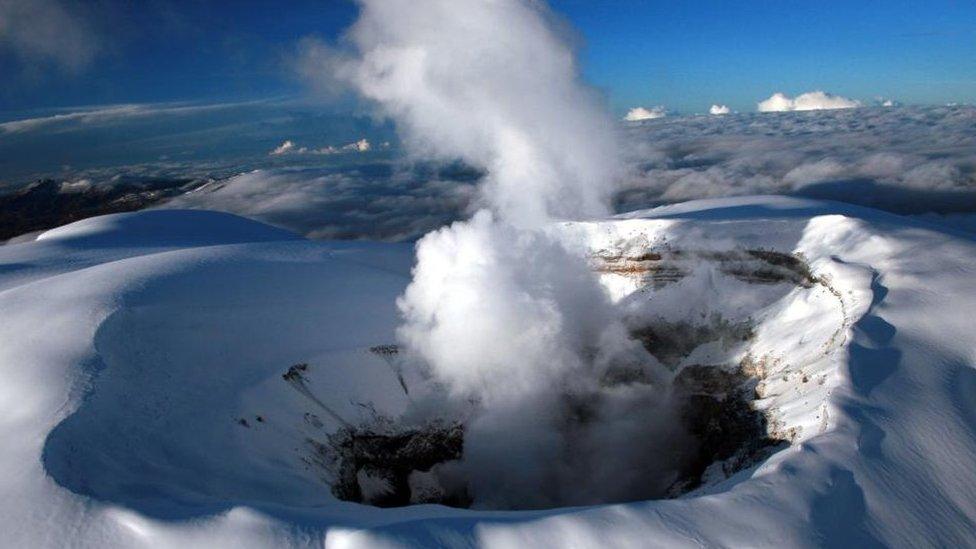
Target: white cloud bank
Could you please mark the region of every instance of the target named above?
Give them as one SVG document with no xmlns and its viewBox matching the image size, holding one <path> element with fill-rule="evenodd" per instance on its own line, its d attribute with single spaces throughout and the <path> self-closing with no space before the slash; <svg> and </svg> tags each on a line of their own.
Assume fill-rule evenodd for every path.
<svg viewBox="0 0 976 549">
<path fill-rule="evenodd" d="M 634 122 L 661 118 L 666 116 L 666 109 L 662 106 L 654 106 L 649 109 L 644 107 L 636 107 L 628 111 L 624 118 L 625 121 Z"/>
<path fill-rule="evenodd" d="M 393 241 L 414 240 L 463 216 L 475 194 L 474 181 L 461 174 L 413 169 L 377 174 L 355 168 L 339 172 L 325 168 L 289 169 L 256 170 L 218 181 L 168 202 L 164 207 L 214 209 L 244 215 L 294 231 L 310 238 L 331 239 L 363 239 Z"/>
<path fill-rule="evenodd" d="M 714 104 L 709 108 L 709 113 L 712 115 L 725 115 L 731 112 L 728 106 L 724 105 Z"/>
<path fill-rule="evenodd" d="M 680 117 L 659 128 L 628 127 L 631 155 L 628 163 L 634 173 L 615 203 L 620 211 L 693 199 L 762 194 L 800 195 L 855 203 L 899 213 L 949 212 L 976 212 L 976 107 L 916 107 L 828 110 L 807 113 L 803 116 L 769 116 L 755 112 L 723 117 Z"/>
<path fill-rule="evenodd" d="M 902 214 L 976 212 L 976 107 L 908 107 L 818 111 L 795 116 L 770 116 L 759 113 L 674 117 L 666 124 L 648 125 L 633 124 L 626 127 L 628 159 L 621 163 L 629 174 L 615 200 L 617 211 L 628 211 L 656 204 L 700 198 L 763 194 L 803 195 L 862 204 Z M 478 172 L 433 169 L 411 163 L 399 164 L 392 174 L 363 168 L 359 161 L 375 167 L 372 156 L 351 154 L 349 166 L 336 169 L 264 170 L 221 181 L 219 190 L 195 193 L 173 205 L 231 211 L 273 223 L 314 238 L 414 240 L 429 231 L 462 218 L 484 202 L 475 187 Z M 195 164 L 161 168 L 152 165 L 139 172 L 127 166 L 124 173 L 154 178 L 207 178 L 206 167 Z M 100 184 L 119 170 L 114 169 L 84 171 L 71 179 L 88 178 Z M 312 155 L 289 156 L 289 166 L 319 159 Z M 221 171 L 237 173 L 254 169 L 250 163 Z M 313 139 L 310 134 L 291 139 L 296 144 Z M 274 163 L 279 157 L 268 157 L 264 148 L 261 156 Z"/>
<path fill-rule="evenodd" d="M 801 94 L 795 98 L 791 98 L 780 92 L 775 93 L 767 99 L 758 103 L 758 112 L 777 112 L 843 109 L 861 107 L 861 102 L 821 91 L 814 91 Z"/>
</svg>

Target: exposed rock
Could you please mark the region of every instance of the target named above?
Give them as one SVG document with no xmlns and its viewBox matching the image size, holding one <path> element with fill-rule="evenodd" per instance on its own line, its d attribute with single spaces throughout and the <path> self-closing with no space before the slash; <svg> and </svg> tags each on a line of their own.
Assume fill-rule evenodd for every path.
<svg viewBox="0 0 976 549">
<path fill-rule="evenodd" d="M 674 393 L 682 400 L 681 417 L 687 428 L 699 441 L 697 459 L 688 464 L 680 480 L 669 490 L 673 497 L 696 488 L 702 484 L 708 472 L 708 480 L 721 480 L 758 462 L 784 441 L 769 437 L 766 415 L 752 407 L 754 380 L 739 369 L 729 370 L 720 365 L 692 365 L 681 368 L 674 380 Z"/>
<path fill-rule="evenodd" d="M 714 315 L 708 323 L 670 322 L 661 320 L 631 331 L 632 336 L 643 344 L 646 350 L 671 369 L 675 369 L 684 358 L 701 345 L 712 342 L 721 342 L 724 348 L 749 340 L 753 335 L 751 323 L 729 321 Z"/>
<path fill-rule="evenodd" d="M 659 250 L 646 249 L 630 254 L 617 254 L 605 253 L 593 255 L 594 269 L 599 272 L 638 278 L 643 283 L 657 289 L 680 280 L 687 276 L 695 265 L 703 261 L 716 263 L 720 272 L 746 282 L 757 284 L 789 283 L 809 288 L 817 281 L 803 260 L 795 255 L 761 249 L 715 251 L 709 250 L 680 250 L 663 248 Z"/>
<path fill-rule="evenodd" d="M 335 480 L 332 485 L 333 494 L 339 499 L 386 507 L 404 506 L 419 501 L 462 507 L 471 505 L 467 493 L 443 493 L 429 477 L 423 477 L 426 482 L 411 481 L 412 474 L 428 472 L 436 465 L 462 457 L 464 429 L 460 424 L 442 425 L 432 424 L 421 428 L 381 434 L 368 428 L 342 428 L 330 437 L 327 445 L 316 445 L 317 451 L 331 454 L 329 461 L 335 464 Z M 424 492 L 414 494 L 415 489 Z"/>
</svg>

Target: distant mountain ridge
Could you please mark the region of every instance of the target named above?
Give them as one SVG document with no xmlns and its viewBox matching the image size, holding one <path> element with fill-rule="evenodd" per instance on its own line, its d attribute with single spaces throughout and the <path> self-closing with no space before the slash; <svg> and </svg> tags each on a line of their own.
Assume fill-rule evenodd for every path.
<svg viewBox="0 0 976 549">
<path fill-rule="evenodd" d="M 5 241 L 20 235 L 52 228 L 93 216 L 139 210 L 200 187 L 209 181 L 194 179 L 155 179 L 117 182 L 111 185 L 73 184 L 45 178 L 37 181 L 22 189 L 0 196 L 0 241 Z"/>
</svg>

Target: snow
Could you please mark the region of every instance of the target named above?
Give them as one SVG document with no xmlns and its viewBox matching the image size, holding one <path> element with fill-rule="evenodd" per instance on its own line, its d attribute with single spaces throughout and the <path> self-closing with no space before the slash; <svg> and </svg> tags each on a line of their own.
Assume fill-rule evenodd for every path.
<svg viewBox="0 0 976 549">
<path fill-rule="evenodd" d="M 289 232 L 233 215 L 214 212 L 203 212 L 188 210 L 151 210 L 142 212 L 90 218 L 42 233 L 36 240 L 62 243 L 78 247 L 96 248 L 117 247 L 185 247 L 250 242 L 264 242 L 286 240 L 295 240 L 299 238 Z"/>
<path fill-rule="evenodd" d="M 17 547 L 83 547 L 485 546 L 967 546 L 976 543 L 976 480 L 970 470 L 976 451 L 976 377 L 971 312 L 975 306 L 976 246 L 972 236 L 915 220 L 848 205 L 778 197 L 743 197 L 697 201 L 552 228 L 569 242 L 595 252 L 621 252 L 664 241 L 674 249 L 709 252 L 752 249 L 800 253 L 819 282 L 807 288 L 724 281 L 703 261 L 685 279 L 649 292 L 635 279 L 608 272 L 599 275 L 619 305 L 639 314 L 752 316 L 757 330 L 749 349 L 698 348 L 688 361 L 749 352 L 763 371 L 757 404 L 790 443 L 756 466 L 713 481 L 678 499 L 525 512 L 466 510 L 429 505 L 382 509 L 335 500 L 310 458 L 306 439 L 377 412 L 396 418 L 407 402 L 390 362 L 368 348 L 395 342 L 396 300 L 408 283 L 414 255 L 410 245 L 305 241 L 294 234 L 231 215 L 204 211 L 149 211 L 92 218 L 44 233 L 35 241 L 0 247 L 0 470 L 0 527 L 5 545 Z M 308 363 L 298 382 L 282 380 L 291 365 Z"/>
</svg>

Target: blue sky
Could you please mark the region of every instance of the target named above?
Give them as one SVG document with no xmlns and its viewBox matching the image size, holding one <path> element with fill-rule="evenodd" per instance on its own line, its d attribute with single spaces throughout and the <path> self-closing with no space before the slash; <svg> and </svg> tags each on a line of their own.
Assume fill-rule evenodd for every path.
<svg viewBox="0 0 976 549">
<path fill-rule="evenodd" d="M 723 103 L 739 110 L 754 110 L 756 102 L 779 90 L 791 95 L 818 89 L 868 102 L 879 95 L 907 103 L 973 102 L 976 98 L 976 1 L 884 2 L 661 2 L 630 0 L 553 0 L 551 5 L 577 29 L 583 45 L 582 60 L 587 79 L 606 93 L 618 113 L 637 105 L 661 105 L 678 112 L 703 112 L 713 103 Z M 355 5 L 341 0 L 256 1 L 152 0 L 136 3 L 108 0 L 79 3 L 50 0 L 15 0 L 0 7 L 0 51 L 0 73 L 6 81 L 0 92 L 0 117 L 9 119 L 12 112 L 85 105 L 181 101 L 205 102 L 236 101 L 301 95 L 304 89 L 288 64 L 298 39 L 312 34 L 332 39 L 355 18 Z M 40 34 L 47 44 L 29 43 Z M 31 29 L 30 33 L 11 32 L 11 28 Z M 46 36 L 44 24 L 54 29 Z"/>
<path fill-rule="evenodd" d="M 867 101 L 880 95 L 908 103 L 972 102 L 976 97 L 976 1 L 904 2 L 857 1 L 785 2 L 759 1 L 744 2 L 698 1 L 680 2 L 556 0 L 553 7 L 567 16 L 586 38 L 585 65 L 590 81 L 609 91 L 615 106 L 640 103 L 659 104 L 685 111 L 705 110 L 712 102 L 726 103 L 737 109 L 753 109 L 755 102 L 779 90 L 791 95 L 818 89 Z"/>
</svg>

